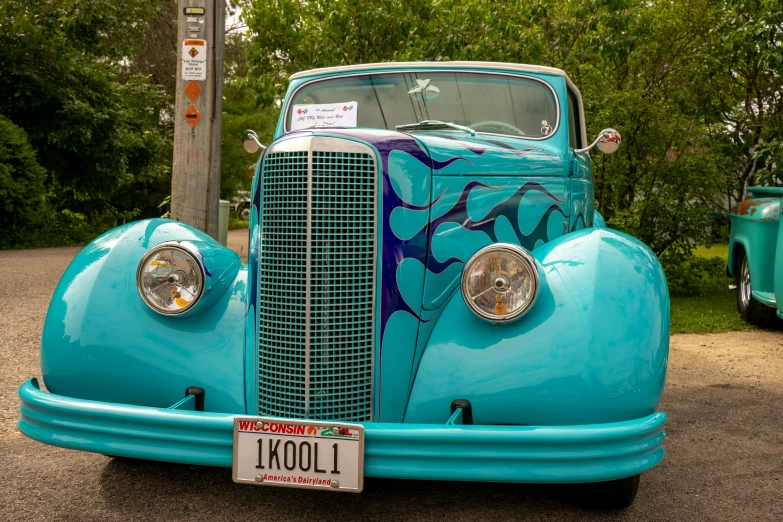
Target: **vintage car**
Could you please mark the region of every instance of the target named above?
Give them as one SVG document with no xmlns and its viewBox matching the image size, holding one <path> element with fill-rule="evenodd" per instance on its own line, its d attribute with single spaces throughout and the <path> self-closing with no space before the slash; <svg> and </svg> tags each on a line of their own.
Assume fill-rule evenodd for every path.
<svg viewBox="0 0 783 522">
<path fill-rule="evenodd" d="M 162 219 L 139 221 L 111 230 L 84 248 L 64 274 L 51 301 L 42 336 L 41 361 L 45 392 L 34 378 L 21 385 L 20 431 L 39 442 L 113 456 L 230 467 L 237 483 L 361 492 L 365 477 L 532 483 L 593 483 L 576 488 L 616 508 L 629 505 L 637 494 L 639 475 L 662 462 L 665 414 L 657 410 L 664 385 L 669 345 L 669 298 L 664 274 L 656 256 L 638 240 L 607 228 L 595 209 L 589 149 L 615 152 L 621 135 L 609 128 L 588 145 L 581 94 L 562 70 L 506 63 L 451 62 L 357 65 L 307 71 L 292 75 L 273 143 L 264 149 L 250 130 L 244 144 L 250 153 L 262 149 L 253 181 L 248 264 L 203 233 L 181 223 Z"/>
<path fill-rule="evenodd" d="M 243 220 L 249 220 L 250 216 L 251 201 L 249 192 L 245 191 L 238 191 L 230 201 L 230 210 L 236 213 L 239 218 Z"/>
<path fill-rule="evenodd" d="M 783 196 L 783 187 L 749 187 L 748 191 L 751 197 L 733 207 L 730 214 L 731 226 L 728 261 L 726 271 L 727 275 L 735 278 L 737 308 L 741 317 L 751 324 L 763 327 L 777 326 L 779 321 L 778 317 L 783 317 L 783 263 L 777 260 L 783 259 L 783 252 L 779 252 L 777 248 L 783 248 L 783 241 L 779 241 L 780 227 L 780 203 Z"/>
</svg>

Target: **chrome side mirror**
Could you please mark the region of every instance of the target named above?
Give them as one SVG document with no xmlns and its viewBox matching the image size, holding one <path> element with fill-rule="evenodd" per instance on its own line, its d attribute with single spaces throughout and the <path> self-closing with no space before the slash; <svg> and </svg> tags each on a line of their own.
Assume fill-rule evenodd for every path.
<svg viewBox="0 0 783 522">
<path fill-rule="evenodd" d="M 252 130 L 246 130 L 243 134 L 243 147 L 245 151 L 252 154 L 258 151 L 259 149 L 263 150 L 267 147 L 261 144 L 256 133 Z"/>
<path fill-rule="evenodd" d="M 584 152 L 589 151 L 597 145 L 599 149 L 606 154 L 611 154 L 617 151 L 621 142 L 621 136 L 619 132 L 611 128 L 608 128 L 601 131 L 595 141 L 585 148 L 579 149 L 575 149 L 574 152 L 578 154 Z"/>
</svg>

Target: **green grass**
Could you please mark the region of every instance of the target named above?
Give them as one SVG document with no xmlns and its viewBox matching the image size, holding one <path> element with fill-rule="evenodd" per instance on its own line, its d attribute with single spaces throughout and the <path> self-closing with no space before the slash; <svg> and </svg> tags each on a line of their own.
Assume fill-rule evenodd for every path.
<svg viewBox="0 0 783 522">
<path fill-rule="evenodd" d="M 724 261 L 728 259 L 728 244 L 714 244 L 710 246 L 699 246 L 694 249 L 694 254 L 700 257 L 709 259 L 713 257 L 721 257 Z"/>
<path fill-rule="evenodd" d="M 703 296 L 693 296 L 685 297 L 671 296 L 671 333 L 716 333 L 729 331 L 750 330 L 755 329 L 739 317 L 736 307 L 736 298 L 734 292 L 726 289 L 726 291 Z"/>
<path fill-rule="evenodd" d="M 229 230 L 240 229 L 249 229 L 249 221 L 234 218 L 230 218 L 229 223 Z"/>
<path fill-rule="evenodd" d="M 728 285 L 732 283 L 731 278 L 725 278 L 725 285 L 722 289 L 703 296 L 671 296 L 671 333 L 716 333 L 729 331 L 750 330 L 755 328 L 741 320 L 737 312 L 735 292 L 728 289 Z M 728 256 L 728 244 L 716 244 L 709 247 L 700 246 L 695 249 L 695 255 L 709 259 L 715 257 L 719 257 L 726 260 Z"/>
</svg>

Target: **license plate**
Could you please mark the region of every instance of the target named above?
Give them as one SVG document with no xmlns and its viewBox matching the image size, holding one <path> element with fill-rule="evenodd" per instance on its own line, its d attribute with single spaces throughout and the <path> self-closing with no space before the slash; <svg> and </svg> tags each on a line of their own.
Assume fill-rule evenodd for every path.
<svg viewBox="0 0 783 522">
<path fill-rule="evenodd" d="M 330 490 L 334 491 L 361 492 L 363 487 L 364 428 L 360 425 L 343 423 L 304 421 L 257 417 L 234 417 L 233 480 L 238 483 Z"/>
</svg>

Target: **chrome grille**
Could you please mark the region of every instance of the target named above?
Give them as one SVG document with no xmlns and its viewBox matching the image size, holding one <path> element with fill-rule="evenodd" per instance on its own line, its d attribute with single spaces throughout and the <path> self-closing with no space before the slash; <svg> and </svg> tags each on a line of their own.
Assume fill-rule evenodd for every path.
<svg viewBox="0 0 783 522">
<path fill-rule="evenodd" d="M 261 184 L 261 248 L 259 272 L 259 413 L 263 415 L 300 418 L 366 421 L 372 419 L 376 240 L 376 164 L 369 148 L 349 141 L 332 138 L 307 137 L 289 140 L 275 146 L 265 154 Z"/>
</svg>

